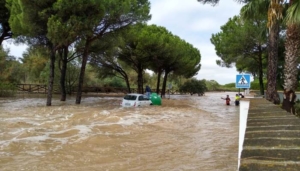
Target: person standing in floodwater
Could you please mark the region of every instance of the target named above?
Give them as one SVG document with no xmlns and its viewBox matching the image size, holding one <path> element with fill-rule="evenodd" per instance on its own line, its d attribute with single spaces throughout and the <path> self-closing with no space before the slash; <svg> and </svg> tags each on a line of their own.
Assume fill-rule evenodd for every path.
<svg viewBox="0 0 300 171">
<path fill-rule="evenodd" d="M 226 98 L 222 98 L 221 96 L 221 99 L 226 100 L 226 105 L 230 105 L 230 101 L 231 101 L 229 97 L 229 95 L 227 95 Z"/>
<path fill-rule="evenodd" d="M 148 85 L 147 85 L 145 89 L 146 95 L 148 99 L 150 99 L 151 89 Z"/>
<path fill-rule="evenodd" d="M 239 94 L 236 94 L 235 99 L 235 105 L 238 106 L 239 106 L 240 101 L 240 97 Z"/>
</svg>

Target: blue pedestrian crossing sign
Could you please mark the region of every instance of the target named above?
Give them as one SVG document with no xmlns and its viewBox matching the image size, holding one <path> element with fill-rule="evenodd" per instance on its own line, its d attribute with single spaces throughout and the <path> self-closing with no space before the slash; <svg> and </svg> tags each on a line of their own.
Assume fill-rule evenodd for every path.
<svg viewBox="0 0 300 171">
<path fill-rule="evenodd" d="M 237 75 L 236 76 L 236 88 L 250 88 L 250 74 L 239 74 Z"/>
</svg>

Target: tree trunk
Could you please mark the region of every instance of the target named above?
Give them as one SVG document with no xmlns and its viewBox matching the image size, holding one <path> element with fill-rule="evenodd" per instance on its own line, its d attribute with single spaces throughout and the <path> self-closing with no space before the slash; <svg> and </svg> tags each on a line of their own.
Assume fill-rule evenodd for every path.
<svg viewBox="0 0 300 171">
<path fill-rule="evenodd" d="M 259 64 L 258 68 L 259 66 L 258 76 L 259 78 L 260 92 L 261 95 L 264 95 L 264 89 L 263 76 L 263 72 L 262 59 L 262 55 L 261 46 L 259 52 L 259 57 L 258 57 L 259 59 L 258 64 Z"/>
<path fill-rule="evenodd" d="M 138 85 L 138 93 L 142 93 L 141 94 L 143 93 L 143 88 L 144 90 L 143 85 L 143 70 L 141 66 L 139 66 L 138 69 L 138 81 L 137 79 Z"/>
<path fill-rule="evenodd" d="M 124 72 L 120 72 L 124 79 L 126 83 L 128 93 L 131 93 L 130 83 L 129 82 L 128 75 L 123 71 Z"/>
<path fill-rule="evenodd" d="M 169 71 L 165 70 L 165 73 L 163 81 L 162 89 L 161 93 L 161 97 L 165 97 L 165 93 L 167 82 L 167 76 L 168 78 Z"/>
<path fill-rule="evenodd" d="M 260 92 L 261 95 L 264 95 L 264 89 L 263 76 L 263 70 L 261 67 L 259 70 L 259 78 Z"/>
<path fill-rule="evenodd" d="M 82 90 L 84 79 L 86 66 L 89 53 L 90 43 L 92 43 L 88 40 L 87 39 L 85 46 L 82 58 L 82 63 L 80 73 L 78 87 L 76 99 L 76 104 L 80 104 L 81 103 L 82 91 Z"/>
<path fill-rule="evenodd" d="M 120 73 L 121 74 L 123 79 L 124 79 L 126 84 L 128 94 L 129 93 L 131 93 L 131 90 L 129 81 L 127 73 L 122 69 L 117 69 L 116 71 Z"/>
<path fill-rule="evenodd" d="M 293 114 L 295 114 L 294 103 L 295 105 L 296 96 L 295 92 L 298 86 L 298 81 L 297 77 L 298 75 L 298 71 L 297 67 L 298 63 L 297 61 L 299 56 L 300 40 L 300 34 L 299 29 L 300 29 L 299 25 L 291 24 L 287 26 L 286 40 L 285 45 L 285 55 L 284 76 L 284 101 L 282 105 L 282 108 L 289 112 Z"/>
<path fill-rule="evenodd" d="M 296 101 L 296 95 L 294 91 L 293 90 L 289 90 L 285 89 L 283 93 L 283 98 L 282 109 L 286 110 L 286 111 L 295 115 L 296 115 L 295 109 L 294 105 Z"/>
<path fill-rule="evenodd" d="M 12 37 L 11 31 L 9 25 L 9 23 L 7 22 L 5 22 L 1 24 L 2 28 L 2 35 L 0 37 L 0 46 L 2 45 L 3 41 Z"/>
<path fill-rule="evenodd" d="M 53 45 L 50 45 L 50 71 L 49 75 L 48 86 L 47 99 L 46 106 L 51 106 L 52 96 L 53 89 L 54 79 L 55 62 L 55 51 Z"/>
<path fill-rule="evenodd" d="M 129 93 L 131 93 L 131 90 L 128 78 L 125 79 L 125 80 L 128 92 Z"/>
<path fill-rule="evenodd" d="M 300 36 L 299 31 L 300 27 L 298 25 L 292 24 L 287 26 L 286 40 L 285 45 L 285 56 L 284 75 L 284 89 L 289 89 L 295 91 L 296 91 L 298 84 L 298 78 L 297 80 L 298 71 L 297 67 L 298 63 L 297 61 L 299 56 L 300 40 Z"/>
<path fill-rule="evenodd" d="M 61 99 L 59 100 L 63 101 L 66 101 L 66 85 L 65 87 L 66 77 L 67 68 L 68 58 L 68 47 L 64 47 L 63 49 L 62 60 L 61 75 L 60 81 L 61 91 Z"/>
<path fill-rule="evenodd" d="M 4 35 L 3 33 L 0 37 L 0 46 L 1 46 L 4 40 Z"/>
<path fill-rule="evenodd" d="M 269 40 L 268 55 L 267 82 L 267 86 L 266 99 L 270 101 L 275 104 L 279 104 L 280 103 L 280 99 L 278 93 L 277 94 L 276 83 L 277 69 L 278 57 L 278 53 L 279 33 L 279 23 L 277 22 L 270 27 L 269 33 Z"/>
<path fill-rule="evenodd" d="M 157 82 L 156 89 L 156 93 L 159 94 L 160 82 L 162 72 L 160 69 L 157 74 Z"/>
</svg>

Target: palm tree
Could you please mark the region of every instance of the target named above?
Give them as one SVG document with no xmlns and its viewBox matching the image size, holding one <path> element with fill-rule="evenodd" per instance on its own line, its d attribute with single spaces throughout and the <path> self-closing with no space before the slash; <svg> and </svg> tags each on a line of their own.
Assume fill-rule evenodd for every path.
<svg viewBox="0 0 300 171">
<path fill-rule="evenodd" d="M 287 1 L 281 0 L 271 0 L 267 1 L 270 4 L 266 10 L 264 11 L 268 11 L 269 27 L 269 47 L 268 72 L 267 99 L 275 103 L 279 103 L 279 98 L 276 89 L 277 60 L 278 52 L 278 41 L 279 25 L 278 21 L 282 18 L 283 11 L 285 3 L 288 2 L 288 7 L 287 14 L 285 19 L 287 28 L 286 35 L 285 50 L 286 48 L 285 54 L 284 77 L 284 85 L 285 92 L 293 92 L 297 89 L 298 83 L 297 74 L 298 76 L 298 67 L 297 69 L 298 62 L 298 58 L 300 54 L 300 25 L 300 0 L 291 0 Z M 219 2 L 219 0 L 198 0 L 198 2 L 215 4 Z M 239 0 L 239 2 L 245 2 L 254 3 L 263 2 L 264 0 L 249 1 L 247 0 Z M 253 13 L 258 12 L 249 10 Z M 284 102 L 283 107 L 284 108 L 285 103 Z M 288 105 L 292 107 L 294 105 Z M 287 111 L 291 111 L 289 108 Z M 266 7 L 265 5 L 261 7 Z"/>
<path fill-rule="evenodd" d="M 298 0 L 290 0 L 286 18 L 287 32 L 286 30 L 285 55 L 284 76 L 284 88 L 286 89 L 290 89 L 294 91 L 297 89 L 298 83 L 297 74 L 298 76 L 298 71 L 297 67 L 298 63 L 298 58 L 300 54 L 299 52 L 300 48 L 300 29 L 299 25 L 300 21 L 300 1 Z"/>
<path fill-rule="evenodd" d="M 278 56 L 279 30 L 280 20 L 282 17 L 282 11 L 283 9 L 281 4 L 283 0 L 269 0 L 271 1 L 261 0 L 250 1 L 248 0 L 239 0 L 239 2 L 247 3 L 247 5 L 243 7 L 242 15 L 245 19 L 250 18 L 255 15 L 255 13 L 259 12 L 263 14 L 268 14 L 269 41 L 268 52 L 268 58 L 267 79 L 268 81 L 267 86 L 266 99 L 276 104 L 280 104 L 280 99 L 276 87 L 276 80 L 277 72 Z M 220 1 L 218 0 L 198 0 L 198 2 L 206 3 L 210 3 L 214 5 Z"/>
<path fill-rule="evenodd" d="M 251 18 L 258 12 L 262 14 L 267 14 L 268 16 L 268 28 L 269 32 L 268 55 L 267 80 L 267 84 L 266 99 L 274 103 L 274 104 L 278 104 L 280 103 L 280 99 L 276 88 L 277 83 L 276 82 L 278 59 L 278 50 L 280 25 L 280 21 L 282 17 L 282 12 L 283 8 L 280 1 L 274 0 L 269 1 L 261 0 L 255 0 L 257 1 L 252 1 L 250 2 L 242 8 L 242 16 L 247 19 L 247 18 Z"/>
<path fill-rule="evenodd" d="M 299 55 L 300 55 L 299 51 L 300 49 L 300 26 L 299 28 L 300 19 L 299 14 L 300 16 L 300 0 L 290 0 L 289 3 L 289 7 L 287 11 L 287 15 L 285 19 L 287 28 L 286 34 L 285 49 L 285 54 L 284 77 L 284 91 L 285 89 L 284 100 L 285 102 L 283 103 L 282 108 L 291 113 L 295 114 L 294 110 L 290 110 L 294 108 L 295 92 L 297 88 L 298 84 L 298 77 L 297 79 L 298 71 L 298 67 L 297 69 Z"/>
<path fill-rule="evenodd" d="M 280 103 L 280 99 L 276 88 L 277 83 L 276 80 L 277 75 L 278 55 L 279 34 L 280 28 L 279 29 L 280 23 L 280 19 L 282 19 L 282 12 L 283 8 L 281 4 L 283 0 L 272 0 L 268 2 L 269 4 L 267 8 L 268 14 L 268 18 L 269 38 L 268 57 L 267 86 L 266 99 L 274 103 L 274 104 L 278 104 Z M 261 7 L 266 8 L 266 4 Z M 262 1 L 264 0 L 259 0 Z"/>
<path fill-rule="evenodd" d="M 298 84 L 297 74 L 298 76 L 298 67 L 297 69 L 300 46 L 300 29 L 299 25 L 300 21 L 300 0 L 290 0 L 288 6 L 287 14 L 285 18 L 286 22 L 287 32 L 286 30 L 285 53 L 284 78 L 284 88 L 285 92 L 294 92 L 297 88 Z M 278 94 L 275 94 L 274 85 L 276 85 L 276 75 L 271 73 L 276 73 L 275 70 L 277 70 L 277 58 L 272 61 L 270 56 L 275 56 L 274 52 L 275 53 L 279 52 L 271 49 L 278 49 L 278 36 L 279 30 L 278 19 L 282 19 L 283 10 L 285 6 L 285 1 L 281 0 L 271 0 L 269 5 L 268 12 L 270 35 L 269 39 L 270 41 L 269 56 L 269 60 L 268 60 L 270 67 L 268 67 L 268 84 L 267 95 L 270 95 L 266 98 L 275 103 L 277 102 Z M 293 102 L 289 101 L 289 102 L 283 104 L 283 108 L 289 112 L 294 111 L 290 109 L 293 108 Z M 290 94 L 285 94 L 286 95 L 283 97 L 290 96 Z M 277 44 L 271 43 L 276 40 Z M 296 94 L 292 93 L 291 98 L 294 95 Z M 248 4 L 255 2 L 259 1 L 253 1 Z M 275 82 L 272 81 L 275 80 Z"/>
</svg>

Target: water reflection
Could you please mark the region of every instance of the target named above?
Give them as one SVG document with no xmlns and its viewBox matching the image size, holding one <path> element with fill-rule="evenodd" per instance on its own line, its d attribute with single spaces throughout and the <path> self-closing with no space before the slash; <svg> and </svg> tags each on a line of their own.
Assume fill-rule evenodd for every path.
<svg viewBox="0 0 300 171">
<path fill-rule="evenodd" d="M 146 170 L 161 171 L 170 170 L 174 171 L 185 170 L 221 171 L 236 170 L 237 166 L 238 138 L 238 107 L 232 106 L 226 106 L 224 101 L 219 98 L 224 97 L 226 93 L 209 93 L 202 97 L 194 96 L 173 96 L 169 99 L 163 99 L 163 105 L 138 108 L 123 108 L 119 106 L 122 97 L 83 97 L 81 105 L 74 105 L 75 98 L 70 97 L 67 102 L 60 102 L 58 98 L 54 99 L 51 107 L 45 107 L 45 97 L 0 99 L 0 170 L 37 170 L 41 171 L 58 170 L 82 170 L 117 171 L 124 170 L 137 171 Z M 229 93 L 233 100 L 235 93 Z"/>
</svg>

